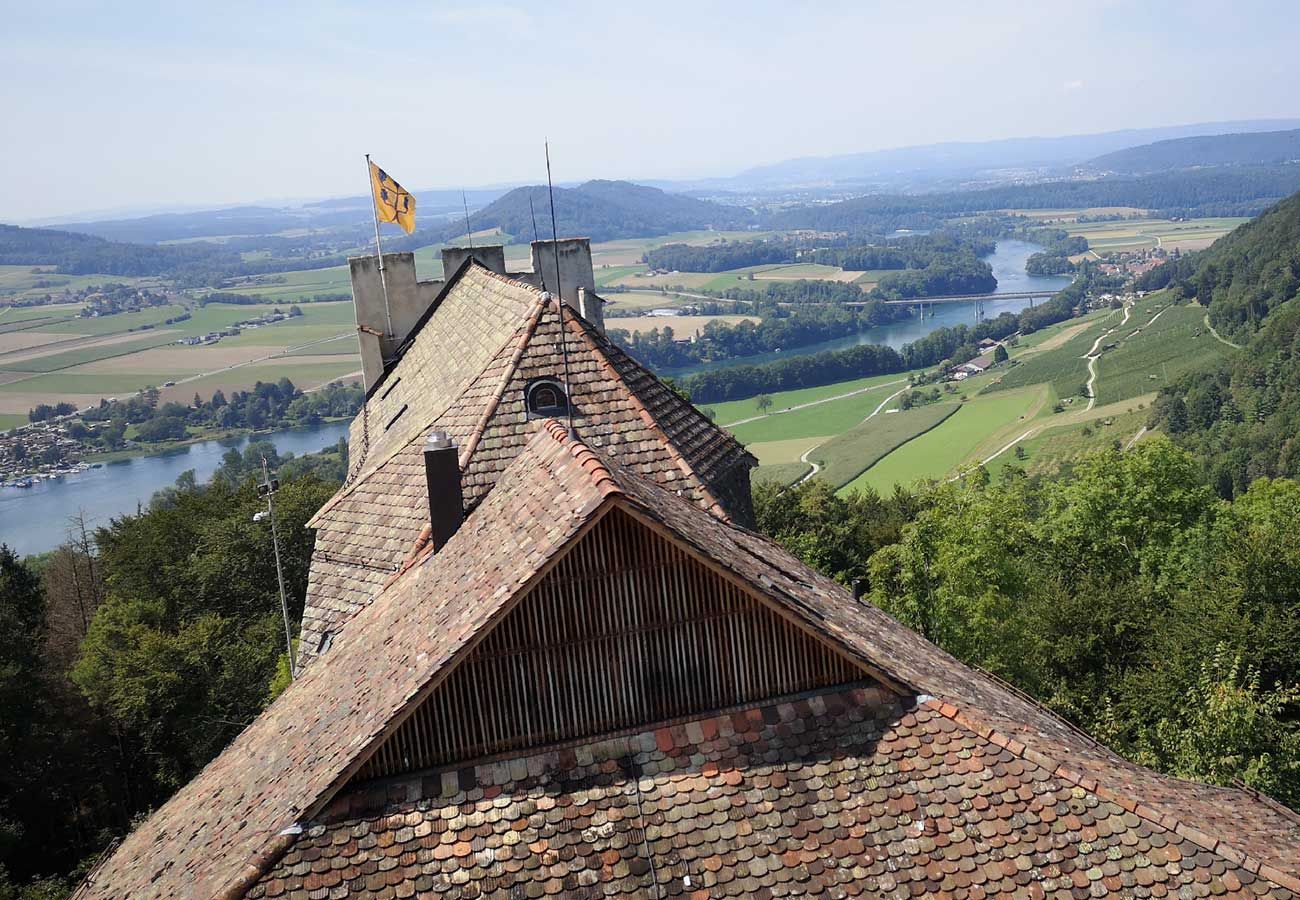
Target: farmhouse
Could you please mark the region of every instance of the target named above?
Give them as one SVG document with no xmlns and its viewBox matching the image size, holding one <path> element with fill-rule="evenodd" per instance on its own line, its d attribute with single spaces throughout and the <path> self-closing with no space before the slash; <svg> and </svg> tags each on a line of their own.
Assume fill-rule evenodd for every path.
<svg viewBox="0 0 1300 900">
<path fill-rule="evenodd" d="M 353 469 L 341 491 L 320 512 L 302 640 L 306 658 L 298 679 L 203 772 L 129 836 L 81 888 L 78 897 L 467 897 L 1084 896 L 1289 896 L 1300 890 L 1300 821 L 1263 796 L 1163 777 L 1124 760 L 992 677 L 969 668 L 749 529 L 748 453 L 604 338 L 586 242 L 534 245 L 534 274 L 507 275 L 500 247 L 450 252 L 445 284 L 416 282 L 410 254 L 387 257 L 390 302 L 385 309 L 373 259 L 351 262 L 369 393 L 351 434 Z"/>
<path fill-rule="evenodd" d="M 979 374 L 983 372 L 993 365 L 992 353 L 974 358 L 954 368 L 954 376 L 959 379 Z"/>
</svg>

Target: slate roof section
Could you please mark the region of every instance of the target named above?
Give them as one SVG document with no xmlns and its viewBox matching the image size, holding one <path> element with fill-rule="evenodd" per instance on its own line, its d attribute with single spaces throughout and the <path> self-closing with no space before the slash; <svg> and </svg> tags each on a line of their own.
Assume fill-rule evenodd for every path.
<svg viewBox="0 0 1300 900">
<path fill-rule="evenodd" d="M 434 312 L 408 343 L 400 359 L 367 402 L 371 447 L 362 460 L 360 438 L 353 436 L 351 454 L 360 473 L 315 515 L 311 523 L 317 530 L 301 633 L 303 662 L 312 661 L 327 632 L 335 636 L 398 567 L 427 524 L 426 490 L 421 453 L 425 436 L 433 427 L 448 431 L 461 447 L 462 484 L 467 510 L 478 504 L 541 424 L 525 410 L 524 387 L 533 378 L 563 376 L 562 333 L 567 343 L 571 389 L 580 436 L 644 475 L 724 516 L 737 505 L 727 483 L 748 483 L 748 469 L 757 462 L 730 434 L 719 428 L 567 307 L 543 303 L 541 292 L 527 284 L 492 272 L 473 262 L 448 284 Z M 461 328 L 476 308 L 488 309 L 493 329 L 470 330 L 471 339 L 444 342 L 439 335 L 443 330 Z M 438 378 L 444 368 L 458 391 L 453 395 Z M 480 370 L 466 380 L 461 374 L 476 365 Z M 382 426 L 397 414 L 397 421 L 385 432 Z"/>
<path fill-rule="evenodd" d="M 345 896 L 353 898 L 428 896 L 499 898 L 528 897 L 908 897 L 1285 896 L 1285 892 L 1242 867 L 975 734 L 927 702 L 917 705 L 876 687 L 835 690 L 505 760 L 381 784 L 339 798 L 247 895 L 255 900 Z"/>
<path fill-rule="evenodd" d="M 1092 855 L 1100 841 L 1108 857 L 1151 846 L 1130 859 L 1163 860 L 1167 879 L 1139 886 L 1161 896 L 1176 882 L 1180 895 L 1197 896 L 1216 879 L 1300 891 L 1300 825 L 1295 817 L 1253 794 L 1162 777 L 1121 759 L 1035 704 L 956 660 L 761 537 L 727 523 L 587 447 L 552 422 L 537 434 L 442 552 L 417 559 L 342 634 L 335 644 L 212 764 L 121 845 L 82 896 L 241 896 L 282 860 L 306 878 L 320 854 L 341 872 L 371 846 L 361 820 L 331 833 L 311 827 L 304 837 L 280 832 L 300 820 L 312 825 L 374 745 L 413 708 L 467 647 L 605 508 L 615 505 L 832 642 L 901 697 L 916 697 L 917 709 L 874 713 L 881 734 L 859 734 L 863 711 L 886 706 L 887 695 L 858 696 L 829 718 L 809 699 L 812 713 L 783 711 L 780 704 L 745 713 L 741 739 L 705 738 L 703 724 L 654 731 L 656 749 L 693 748 L 651 774 L 647 757 L 646 791 L 659 790 L 657 776 L 693 765 L 728 767 L 722 785 L 692 782 L 689 797 L 664 806 L 665 819 L 699 802 L 712 826 L 768 827 L 782 789 L 745 781 L 795 766 L 797 807 L 779 817 L 784 834 L 812 853 L 823 841 L 809 830 L 831 824 L 832 856 L 840 859 L 851 828 L 894 827 L 910 792 L 898 783 L 858 801 L 865 816 L 830 812 L 856 777 L 816 770 L 845 748 L 846 769 L 882 767 L 848 792 L 876 791 L 894 775 L 957 806 L 943 815 L 997 850 L 953 857 L 960 871 L 1002 883 L 1021 876 L 1002 869 L 1008 845 L 1032 841 L 1043 865 L 1059 867 L 1071 845 L 1091 864 L 1068 871 L 1071 893 L 1107 894 L 1118 875 Z M 542 776 L 544 754 L 492 762 L 486 783 L 482 764 L 454 774 L 465 801 L 439 806 L 438 822 L 464 830 L 450 848 L 458 862 L 449 875 L 461 896 L 477 896 L 496 882 L 470 886 L 469 876 L 501 825 L 493 810 L 513 809 L 510 832 L 539 827 L 530 779 Z M 389 875 L 422 860 L 426 805 L 454 787 L 442 776 L 435 791 L 422 780 L 383 798 L 417 805 L 375 832 L 375 846 L 404 848 L 379 860 L 360 860 L 367 878 L 380 871 L 397 880 L 383 896 L 410 896 L 422 876 Z M 833 897 L 864 889 L 869 877 L 898 879 L 899 860 L 918 860 L 924 830 L 881 852 L 864 848 L 859 868 L 837 871 Z M 734 879 L 741 862 L 755 879 L 771 874 L 798 895 L 823 859 L 783 858 L 782 868 L 740 857 L 741 842 L 728 836 L 717 855 Z M 621 809 L 618 799 L 580 781 L 596 775 L 594 754 L 574 747 L 572 766 L 580 775 L 564 808 L 564 829 L 590 809 Z M 511 843 L 512 873 L 557 862 L 535 843 Z M 944 869 L 930 858 L 923 878 L 908 877 L 907 890 L 922 893 Z M 549 877 L 523 889 L 523 897 L 558 892 L 565 882 Z M 564 854 L 595 840 L 590 829 L 570 833 Z M 306 896 L 346 895 L 342 881 L 330 888 L 314 881 Z M 615 776 L 618 764 L 605 755 L 599 774 Z M 988 894 L 977 880 L 966 895 Z M 823 727 L 837 740 L 818 744 Z M 329 833 L 329 847 L 310 844 Z M 943 746 L 942 765 L 929 758 Z"/>
</svg>

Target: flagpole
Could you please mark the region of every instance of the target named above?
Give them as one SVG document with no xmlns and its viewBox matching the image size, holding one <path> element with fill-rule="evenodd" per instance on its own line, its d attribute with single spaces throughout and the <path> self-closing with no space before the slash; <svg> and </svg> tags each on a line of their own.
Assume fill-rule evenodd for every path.
<svg viewBox="0 0 1300 900">
<path fill-rule="evenodd" d="M 370 184 L 370 193 L 372 201 L 372 210 L 374 219 L 376 247 L 378 260 L 378 266 L 384 300 L 384 304 L 386 319 L 386 335 L 391 339 L 394 335 L 386 283 L 385 267 L 382 252 L 377 205 L 374 194 L 374 177 L 368 152 L 365 156 L 367 167 L 367 179 Z"/>
</svg>

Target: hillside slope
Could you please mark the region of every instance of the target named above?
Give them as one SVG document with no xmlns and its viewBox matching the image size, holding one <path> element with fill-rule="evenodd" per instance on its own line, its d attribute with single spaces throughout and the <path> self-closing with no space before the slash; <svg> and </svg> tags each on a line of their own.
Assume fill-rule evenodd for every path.
<svg viewBox="0 0 1300 900">
<path fill-rule="evenodd" d="M 57 267 L 58 272 L 66 274 L 103 274 L 132 276 L 173 275 L 200 270 L 239 268 L 241 261 L 237 253 L 210 245 L 190 245 L 164 246 L 115 242 L 88 235 L 49 229 L 34 229 L 0 224 L 0 265 L 45 265 Z"/>
<path fill-rule="evenodd" d="M 1242 493 L 1257 477 L 1300 477 L 1300 330 L 1300 196 L 1294 195 L 1215 243 L 1211 248 L 1178 264 L 1186 273 L 1173 281 L 1175 288 L 1208 304 L 1208 319 L 1221 332 L 1231 329 L 1246 345 L 1222 364 L 1188 376 L 1161 392 L 1154 409 L 1154 422 L 1198 454 L 1217 491 L 1226 498 Z"/>
<path fill-rule="evenodd" d="M 1296 130 L 1199 136 L 1160 141 L 1142 146 L 1129 148 L 1096 157 L 1085 164 L 1084 168 L 1095 171 L 1138 175 L 1199 166 L 1264 165 L 1300 161 L 1300 128 Z"/>
<path fill-rule="evenodd" d="M 648 236 L 708 228 L 730 228 L 748 226 L 754 217 L 745 208 L 725 206 L 624 181 L 589 181 L 575 188 L 556 188 L 554 192 L 557 227 L 562 235 L 584 235 L 596 241 Z M 532 240 L 535 212 L 538 237 L 550 236 L 550 202 L 546 186 L 528 186 L 514 189 L 469 217 L 474 231 L 497 228 L 522 240 Z M 464 224 L 451 224 L 438 233 L 441 240 L 452 240 L 464 234 Z"/>
</svg>

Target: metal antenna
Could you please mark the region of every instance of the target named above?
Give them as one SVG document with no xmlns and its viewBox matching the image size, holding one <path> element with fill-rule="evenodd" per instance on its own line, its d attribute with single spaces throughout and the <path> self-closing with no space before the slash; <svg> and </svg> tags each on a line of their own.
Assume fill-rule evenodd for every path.
<svg viewBox="0 0 1300 900">
<path fill-rule="evenodd" d="M 539 242 L 538 230 L 531 189 L 529 190 L 529 200 L 530 214 L 532 221 L 534 236 L 534 243 Z M 544 267 L 542 267 L 543 270 L 538 273 L 541 283 L 541 287 L 543 291 L 547 291 L 544 273 Z"/>
<path fill-rule="evenodd" d="M 293 645 L 286 590 L 283 576 L 279 541 L 273 502 L 273 497 L 279 486 L 279 479 L 271 479 L 269 475 L 267 457 L 263 454 L 261 458 L 263 481 L 258 487 L 258 493 L 266 497 L 267 510 L 254 515 L 254 522 L 259 522 L 264 516 L 270 519 L 280 601 L 282 612 L 291 679 L 295 679 L 297 674 L 297 664 L 296 655 Z"/>
<path fill-rule="evenodd" d="M 549 141 L 544 142 L 552 233 L 552 241 L 556 275 L 556 288 L 555 295 L 561 330 L 561 344 L 564 372 L 568 431 L 570 439 L 576 440 L 577 436 L 573 421 L 573 398 L 569 370 L 569 362 L 567 348 L 567 328 L 564 317 L 565 304 L 563 300 L 558 249 L 558 241 L 551 169 L 549 154 Z"/>
<path fill-rule="evenodd" d="M 465 191 L 462 188 L 462 200 L 464 211 L 466 230 L 469 249 L 473 249 L 472 235 Z"/>
</svg>

